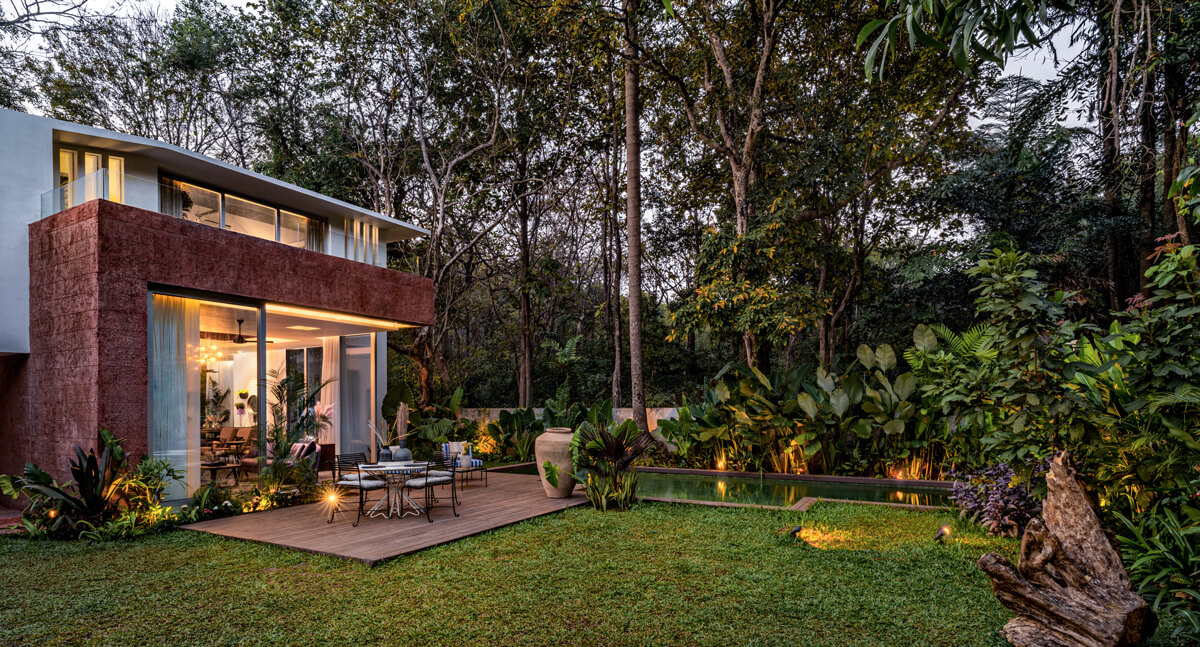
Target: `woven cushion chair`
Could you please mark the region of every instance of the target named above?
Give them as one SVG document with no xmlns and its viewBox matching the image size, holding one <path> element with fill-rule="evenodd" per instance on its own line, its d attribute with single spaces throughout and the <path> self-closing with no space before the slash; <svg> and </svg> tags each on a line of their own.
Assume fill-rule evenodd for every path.
<svg viewBox="0 0 1200 647">
<path fill-rule="evenodd" d="M 463 467 L 461 464 L 461 454 L 459 457 L 459 464 L 456 471 L 461 475 L 463 481 L 467 481 L 472 473 L 481 473 L 486 488 L 487 484 L 487 470 L 483 465 L 483 460 L 474 458 L 472 454 L 472 443 L 463 442 L 462 444 L 465 453 L 469 460 L 469 467 Z M 449 443 L 442 443 L 442 449 L 443 453 L 449 454 Z"/>
<path fill-rule="evenodd" d="M 438 500 L 434 494 L 434 487 L 449 485 L 451 489 L 450 503 L 455 517 L 459 516 L 456 508 L 457 502 L 456 481 L 453 465 L 444 463 L 444 455 L 440 452 L 435 452 L 434 460 L 430 462 L 430 468 L 439 467 L 443 469 L 431 469 L 421 473 L 417 476 L 409 479 L 404 483 L 403 488 L 412 492 L 421 491 L 425 494 L 423 506 L 428 520 L 432 524 L 431 509 Z"/>
<path fill-rule="evenodd" d="M 362 473 L 359 466 L 366 463 L 365 454 L 361 453 L 336 454 L 335 461 L 335 482 L 337 487 L 358 491 L 358 514 L 352 526 L 356 527 L 364 514 L 367 501 L 367 492 L 382 489 L 388 494 L 388 486 L 385 480 L 376 479 Z M 332 523 L 337 508 L 333 507 L 328 523 Z"/>
</svg>

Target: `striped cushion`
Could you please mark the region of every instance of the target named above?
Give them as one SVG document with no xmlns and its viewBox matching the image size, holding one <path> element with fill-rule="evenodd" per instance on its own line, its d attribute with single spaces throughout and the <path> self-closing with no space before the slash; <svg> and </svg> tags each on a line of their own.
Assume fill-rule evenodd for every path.
<svg viewBox="0 0 1200 647">
<path fill-rule="evenodd" d="M 483 463 L 482 459 L 476 459 L 472 458 L 469 465 L 473 468 L 482 467 Z"/>
</svg>

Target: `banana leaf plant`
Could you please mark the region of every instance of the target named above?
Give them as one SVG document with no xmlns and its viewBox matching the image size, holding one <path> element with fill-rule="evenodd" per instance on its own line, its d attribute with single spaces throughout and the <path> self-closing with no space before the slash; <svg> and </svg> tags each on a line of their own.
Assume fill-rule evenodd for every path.
<svg viewBox="0 0 1200 647">
<path fill-rule="evenodd" d="M 463 390 L 460 386 L 454 391 L 446 405 L 434 404 L 424 409 L 413 434 L 437 444 L 463 440 L 469 440 L 473 430 L 477 428 L 475 422 L 461 415 Z"/>
<path fill-rule="evenodd" d="M 702 422 L 699 418 L 704 412 L 703 406 L 696 407 L 697 415 L 693 415 L 692 406 L 688 404 L 686 395 L 682 399 L 682 404 L 677 411 L 677 417 L 673 419 L 663 419 L 658 422 L 657 431 L 665 439 L 676 456 L 685 459 L 691 456 L 694 449 L 701 443 L 700 436 L 703 432 Z"/>
<path fill-rule="evenodd" d="M 530 460 L 533 455 L 533 448 L 535 440 L 545 430 L 542 421 L 538 419 L 532 407 L 510 411 L 504 410 L 499 412 L 498 420 L 489 422 L 486 428 L 489 435 L 493 440 L 495 447 L 502 451 L 511 450 L 515 459 L 522 462 Z"/>
<path fill-rule="evenodd" d="M 769 375 L 756 368 L 738 364 L 728 364 L 714 379 L 713 385 L 706 393 L 707 411 L 701 419 L 706 428 L 697 437 L 703 442 L 716 443 L 718 456 L 725 456 L 735 463 L 760 471 L 768 469 L 779 472 L 795 471 L 820 449 L 820 441 L 816 433 L 804 425 L 797 396 L 803 389 L 805 373 L 801 367 Z"/>
</svg>

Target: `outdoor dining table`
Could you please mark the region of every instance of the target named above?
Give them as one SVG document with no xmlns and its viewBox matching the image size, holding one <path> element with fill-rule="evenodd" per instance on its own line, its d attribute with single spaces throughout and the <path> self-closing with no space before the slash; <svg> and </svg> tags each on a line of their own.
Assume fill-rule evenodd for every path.
<svg viewBox="0 0 1200 647">
<path fill-rule="evenodd" d="M 388 485 L 388 496 L 378 502 L 366 514 L 373 518 L 381 516 L 388 518 L 394 515 L 403 516 L 410 514 L 419 515 L 424 509 L 403 492 L 403 485 L 411 475 L 426 470 L 430 463 L 422 461 L 397 461 L 360 465 L 359 468 L 362 472 L 383 477 Z M 406 501 L 410 509 L 404 510 Z"/>
</svg>

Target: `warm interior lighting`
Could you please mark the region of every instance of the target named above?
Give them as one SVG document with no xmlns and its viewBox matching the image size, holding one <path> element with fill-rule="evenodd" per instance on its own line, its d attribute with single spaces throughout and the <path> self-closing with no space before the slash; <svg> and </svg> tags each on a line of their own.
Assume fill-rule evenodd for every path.
<svg viewBox="0 0 1200 647">
<path fill-rule="evenodd" d="M 221 360 L 224 356 L 223 351 L 222 353 L 214 343 L 213 345 L 202 345 L 197 348 L 197 357 L 199 364 L 204 365 Z"/>
<path fill-rule="evenodd" d="M 300 325 L 293 325 L 291 326 L 286 326 L 285 328 L 293 330 L 304 331 L 312 331 L 319 330 L 319 327 Z"/>
<path fill-rule="evenodd" d="M 334 322 L 354 324 L 390 330 L 398 330 L 402 328 L 415 326 L 386 320 L 332 312 L 269 303 L 264 306 L 267 313 L 276 314 L 284 314 Z"/>
</svg>

